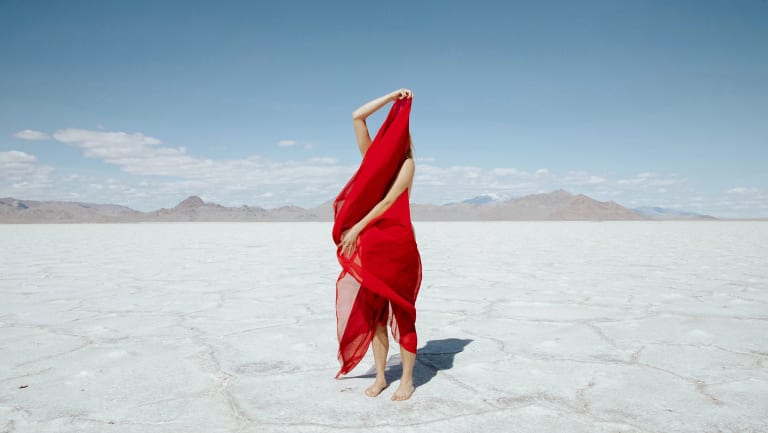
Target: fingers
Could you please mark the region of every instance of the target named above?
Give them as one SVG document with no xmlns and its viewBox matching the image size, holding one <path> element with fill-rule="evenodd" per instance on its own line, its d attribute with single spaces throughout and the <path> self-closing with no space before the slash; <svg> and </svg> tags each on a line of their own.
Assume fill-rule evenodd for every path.
<svg viewBox="0 0 768 433">
<path fill-rule="evenodd" d="M 342 249 L 341 254 L 346 257 L 351 257 L 351 256 L 355 249 L 355 244 L 347 240 L 343 239 L 342 240 L 340 244 L 340 245 Z"/>
<path fill-rule="evenodd" d="M 342 255 L 343 255 L 348 258 L 351 257 L 355 249 L 354 245 L 350 243 L 348 243 L 343 246 L 342 251 Z"/>
<path fill-rule="evenodd" d="M 413 97 L 413 93 L 410 89 L 404 88 L 402 88 L 398 90 L 399 94 L 399 95 L 397 99 L 412 99 Z"/>
</svg>

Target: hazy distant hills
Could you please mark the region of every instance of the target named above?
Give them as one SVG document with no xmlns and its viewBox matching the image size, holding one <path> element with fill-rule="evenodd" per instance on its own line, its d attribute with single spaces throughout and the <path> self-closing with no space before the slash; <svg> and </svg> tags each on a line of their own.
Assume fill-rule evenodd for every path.
<svg viewBox="0 0 768 433">
<path fill-rule="evenodd" d="M 0 223 L 45 223 L 68 222 L 97 222 L 130 221 L 142 217 L 143 213 L 124 206 L 108 204 L 96 204 L 79 202 L 19 200 L 12 198 L 0 198 Z"/>
<path fill-rule="evenodd" d="M 535 194 L 529 195 L 519 198 L 500 201 L 488 196 L 483 196 L 458 203 L 454 203 L 443 205 L 412 205 L 413 220 L 638 220 L 651 219 L 643 215 L 632 211 L 612 201 L 600 202 L 582 194 L 574 195 L 561 189 L 549 193 Z"/>
<path fill-rule="evenodd" d="M 333 221 L 332 199 L 314 208 L 291 206 L 268 209 L 256 206 L 228 207 L 213 203 L 207 203 L 197 196 L 190 196 L 171 209 L 165 208 L 148 212 L 143 212 L 119 205 L 58 201 L 40 201 L 0 198 L 0 223 L 59 223 L 92 222 L 254 221 Z M 696 220 L 717 218 L 688 212 L 680 212 L 659 208 L 644 208 L 628 209 L 613 201 L 601 202 L 582 194 L 575 195 L 561 189 L 549 193 L 533 194 L 518 198 L 503 200 L 493 196 L 480 196 L 460 202 L 441 205 L 411 204 L 413 220 L 433 221 L 514 220 L 639 220 L 681 219 Z"/>
<path fill-rule="evenodd" d="M 657 219 L 716 219 L 716 218 L 687 211 L 682 211 L 667 209 L 659 207 L 639 207 L 630 209 L 635 212 L 650 218 Z"/>
<path fill-rule="evenodd" d="M 12 198 L 0 198 L 0 223 L 69 223 L 92 222 L 165 222 L 218 221 L 319 221 L 332 220 L 332 209 L 329 202 L 327 209 L 321 207 L 306 209 L 294 206 L 285 206 L 274 209 L 247 206 L 237 207 L 228 207 L 213 203 L 207 203 L 197 196 L 190 196 L 171 209 L 164 208 L 148 212 L 137 211 L 124 206 L 85 203 L 79 202 L 20 200 Z"/>
</svg>

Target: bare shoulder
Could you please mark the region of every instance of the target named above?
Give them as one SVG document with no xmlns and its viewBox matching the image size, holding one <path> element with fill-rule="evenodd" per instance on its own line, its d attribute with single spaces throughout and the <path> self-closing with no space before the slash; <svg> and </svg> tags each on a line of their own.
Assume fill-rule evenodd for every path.
<svg viewBox="0 0 768 433">
<path fill-rule="evenodd" d="M 413 160 L 413 158 L 406 158 L 403 162 L 400 169 L 400 174 L 405 176 L 412 177 L 414 173 L 415 169 L 415 164 Z"/>
<path fill-rule="evenodd" d="M 412 157 L 407 157 L 403 162 L 401 169 L 412 170 L 416 169 L 415 168 L 415 162 L 414 162 Z"/>
<path fill-rule="evenodd" d="M 408 190 L 410 196 L 410 188 L 413 182 L 414 174 L 414 168 L 415 166 L 411 158 L 406 158 L 401 165 L 400 169 L 387 195 L 390 200 L 396 199 L 403 191 Z"/>
<path fill-rule="evenodd" d="M 407 189 L 410 197 L 410 191 L 413 184 L 414 175 L 415 171 L 415 164 L 412 158 L 406 158 L 403 163 L 400 170 L 399 177 L 403 178 L 403 182 L 407 183 L 406 189 Z"/>
</svg>

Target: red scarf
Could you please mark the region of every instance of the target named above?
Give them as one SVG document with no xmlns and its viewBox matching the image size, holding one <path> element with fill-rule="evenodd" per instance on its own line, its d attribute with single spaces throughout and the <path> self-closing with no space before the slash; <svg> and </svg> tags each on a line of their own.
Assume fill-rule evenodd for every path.
<svg viewBox="0 0 768 433">
<path fill-rule="evenodd" d="M 371 221 L 360 233 L 354 253 L 349 257 L 341 255 L 341 234 L 366 216 L 370 210 L 384 198 L 395 179 L 407 155 L 409 144 L 409 117 L 412 99 L 401 99 L 395 101 L 387 117 L 365 154 L 360 166 L 334 201 L 334 224 L 332 232 L 333 241 L 337 246 L 337 257 L 342 269 L 336 284 L 336 306 L 339 347 L 338 357 L 342 367 L 336 377 L 351 371 L 365 355 L 377 325 L 389 323 L 393 337 L 405 349 L 415 354 L 417 345 L 415 326 L 416 314 L 415 303 L 421 282 L 421 262 L 410 217 L 408 190 L 404 191 L 387 210 Z"/>
</svg>

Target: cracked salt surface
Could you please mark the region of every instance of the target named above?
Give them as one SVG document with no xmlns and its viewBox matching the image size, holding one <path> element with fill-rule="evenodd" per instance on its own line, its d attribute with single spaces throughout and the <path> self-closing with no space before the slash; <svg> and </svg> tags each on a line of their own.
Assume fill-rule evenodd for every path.
<svg viewBox="0 0 768 433">
<path fill-rule="evenodd" d="M 414 222 L 424 267 L 423 285 L 417 305 L 420 346 L 415 372 L 416 392 L 409 402 L 390 402 L 400 370 L 396 343 L 391 344 L 387 375 L 391 384 L 378 399 L 362 395 L 373 376 L 371 353 L 349 376 L 334 381 L 337 372 L 334 291 L 339 269 L 328 223 L 226 223 L 35 225 L 0 225 L 0 428 L 0 432 L 356 432 L 768 432 L 768 250 L 768 222 Z"/>
</svg>

